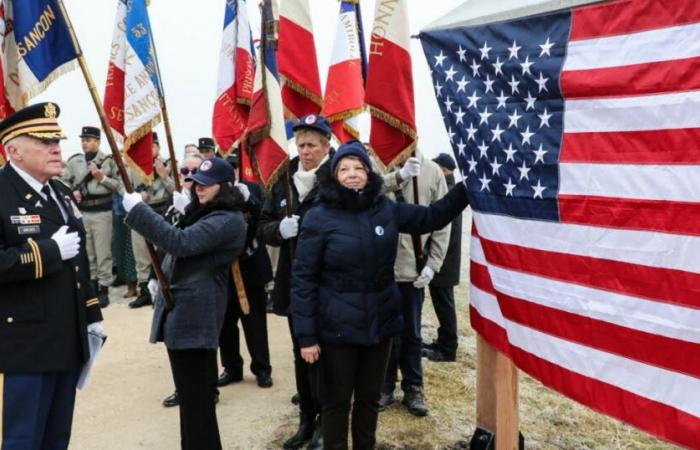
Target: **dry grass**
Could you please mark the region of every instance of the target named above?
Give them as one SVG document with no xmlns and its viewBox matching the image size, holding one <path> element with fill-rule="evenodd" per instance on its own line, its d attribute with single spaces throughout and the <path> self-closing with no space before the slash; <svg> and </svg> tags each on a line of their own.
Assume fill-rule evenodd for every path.
<svg viewBox="0 0 700 450">
<path fill-rule="evenodd" d="M 400 403 L 401 390 L 397 388 L 397 401 L 381 414 L 378 427 L 378 450 L 403 450 L 466 449 L 475 427 L 476 383 L 476 351 L 475 334 L 468 322 L 468 290 L 465 282 L 458 287 L 455 294 L 458 302 L 459 341 L 458 360 L 453 363 L 434 363 L 423 358 L 423 363 L 426 400 L 431 412 L 426 418 L 414 418 Z M 526 449 L 669 449 L 675 447 L 578 404 L 545 387 L 537 381 L 521 372 L 520 383 L 520 411 L 521 431 L 525 437 Z M 436 334 L 437 321 L 430 301 L 427 297 L 423 313 L 423 338 L 431 341 Z M 272 445 L 279 449 L 284 439 L 292 435 L 296 429 L 296 416 L 290 416 L 288 422 L 278 429 Z"/>
</svg>

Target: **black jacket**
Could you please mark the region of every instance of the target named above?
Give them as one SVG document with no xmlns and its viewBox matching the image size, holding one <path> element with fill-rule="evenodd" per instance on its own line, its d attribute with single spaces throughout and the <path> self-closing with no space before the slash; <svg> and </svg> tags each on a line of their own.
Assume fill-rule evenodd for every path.
<svg viewBox="0 0 700 450">
<path fill-rule="evenodd" d="M 380 194 L 382 179 L 372 172 L 367 187 L 360 193 L 343 187 L 333 178 L 322 181 L 318 206 L 308 212 L 302 225 L 292 275 L 291 309 L 295 336 L 303 348 L 318 343 L 372 345 L 400 332 L 402 325 L 401 296 L 394 278 L 394 267 L 399 233 L 426 233 L 444 227 L 468 205 L 466 190 L 460 185 L 429 207 L 403 203 L 396 203 Z"/>
<path fill-rule="evenodd" d="M 281 221 L 287 214 L 287 199 L 285 193 L 285 176 L 284 172 L 279 181 L 275 183 L 266 197 L 260 218 L 258 234 L 261 241 L 268 245 L 280 247 L 277 269 L 275 273 L 275 283 L 272 297 L 274 313 L 285 316 L 289 314 L 292 246 L 296 244 L 296 239 L 283 240 L 279 232 L 279 225 Z M 293 213 L 300 216 L 299 222 L 301 227 L 305 215 L 314 205 L 318 191 L 318 183 L 330 175 L 330 162 L 333 156 L 332 149 L 328 161 L 321 165 L 316 172 L 317 184 L 305 198 L 303 202 L 299 202 L 299 196 L 293 181 L 293 175 L 298 170 L 299 162 L 298 156 L 289 163 L 289 178 L 291 182 L 292 208 Z"/>
<path fill-rule="evenodd" d="M 90 280 L 89 267 L 85 245 L 86 239 L 82 220 L 76 216 L 77 207 L 73 201 L 71 190 L 60 182 L 53 180 L 49 182 L 68 215 L 68 222 L 64 223 L 63 218 L 8 164 L 0 172 L 0 289 L 0 373 L 62 371 L 78 367 L 89 355 L 87 344 L 87 324 L 102 320 L 99 304 Z M 63 225 L 69 225 L 69 232 L 77 231 L 81 238 L 80 252 L 75 258 L 62 262 L 58 246 L 50 237 Z"/>
<path fill-rule="evenodd" d="M 449 287 L 458 285 L 460 281 L 461 259 L 461 250 L 462 214 L 459 214 L 452 222 L 451 230 L 447 252 L 445 256 L 441 270 L 436 274 L 430 284 L 433 287 Z M 445 177 L 449 189 L 455 186 L 455 179 L 453 174 L 447 174 Z"/>
<path fill-rule="evenodd" d="M 242 275 L 246 289 L 255 288 L 259 289 L 264 287 L 273 278 L 270 259 L 265 245 L 257 236 L 263 200 L 262 191 L 257 183 L 241 181 L 248 187 L 251 195 L 246 203 L 246 214 L 247 228 L 246 245 L 239 258 Z"/>
</svg>

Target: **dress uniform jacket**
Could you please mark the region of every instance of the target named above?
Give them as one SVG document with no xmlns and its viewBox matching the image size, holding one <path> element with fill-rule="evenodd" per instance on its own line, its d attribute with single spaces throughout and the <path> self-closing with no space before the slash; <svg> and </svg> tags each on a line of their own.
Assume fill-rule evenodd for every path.
<svg viewBox="0 0 700 450">
<path fill-rule="evenodd" d="M 87 324 L 102 320 L 99 304 L 91 284 L 85 244 L 85 231 L 70 189 L 55 179 L 49 182 L 68 217 L 67 221 L 8 164 L 0 172 L 0 242 L 0 284 L 2 291 L 0 298 L 0 373 L 63 371 L 73 369 L 88 359 Z M 70 232 L 77 231 L 81 238 L 80 254 L 70 260 L 62 262 L 59 249 L 51 237 L 62 225 L 68 225 Z"/>
<path fill-rule="evenodd" d="M 88 166 L 89 163 L 95 163 L 103 173 L 105 177 L 101 182 L 92 177 L 85 185 L 85 191 L 88 193 L 82 199 L 78 206 L 82 211 L 111 211 L 112 207 L 112 199 L 113 193 L 117 192 L 120 188 L 120 184 L 117 166 L 111 157 L 99 151 L 98 151 L 94 158 L 88 162 L 84 153 L 79 153 L 70 157 L 67 162 L 65 175 L 62 177 L 74 190 L 78 188 L 90 173 Z"/>
</svg>

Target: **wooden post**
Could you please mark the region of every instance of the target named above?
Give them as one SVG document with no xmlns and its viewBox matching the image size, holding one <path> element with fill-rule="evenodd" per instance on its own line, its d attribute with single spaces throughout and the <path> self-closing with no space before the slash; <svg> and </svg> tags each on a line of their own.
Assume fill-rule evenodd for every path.
<svg viewBox="0 0 700 450">
<path fill-rule="evenodd" d="M 495 449 L 500 450 L 515 450 L 519 449 L 518 390 L 518 371 L 514 364 L 506 357 L 485 341 L 482 337 L 477 335 L 477 407 L 476 416 L 477 426 L 492 432 L 495 436 Z"/>
</svg>

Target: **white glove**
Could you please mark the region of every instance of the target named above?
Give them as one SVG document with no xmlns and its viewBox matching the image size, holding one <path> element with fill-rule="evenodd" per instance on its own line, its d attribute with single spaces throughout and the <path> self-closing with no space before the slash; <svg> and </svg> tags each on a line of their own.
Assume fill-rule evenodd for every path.
<svg viewBox="0 0 700 450">
<path fill-rule="evenodd" d="M 152 299 L 155 299 L 159 289 L 159 282 L 155 279 L 150 279 L 148 282 L 147 287 L 151 296 Z"/>
<path fill-rule="evenodd" d="M 236 183 L 236 185 L 235 185 L 242 195 L 245 201 L 247 202 L 250 197 L 250 191 L 247 185 L 246 185 L 242 183 Z"/>
<path fill-rule="evenodd" d="M 285 217 L 280 223 L 279 228 L 279 232 L 283 239 L 289 239 L 298 235 L 299 227 L 299 215 L 293 215 L 290 217 Z"/>
<path fill-rule="evenodd" d="M 185 209 L 189 204 L 191 202 L 190 197 L 186 194 L 187 190 L 183 188 L 183 192 L 173 191 L 173 205 L 176 210 L 182 214 L 185 214 Z"/>
<path fill-rule="evenodd" d="M 61 259 L 64 261 L 74 258 L 79 252 L 80 242 L 80 238 L 77 232 L 67 233 L 68 226 L 64 225 L 52 235 L 51 239 L 55 241 L 59 248 Z"/>
<path fill-rule="evenodd" d="M 89 324 L 88 323 L 87 329 L 88 333 L 96 334 L 99 335 L 103 335 L 104 333 L 104 329 L 102 321 L 98 321 L 100 322 L 96 322 Z"/>
<path fill-rule="evenodd" d="M 403 166 L 399 171 L 399 174 L 402 180 L 407 180 L 410 178 L 418 176 L 420 174 L 421 164 L 419 159 L 415 157 L 411 157 L 406 160 Z"/>
<path fill-rule="evenodd" d="M 413 283 L 413 286 L 418 289 L 424 288 L 430 283 L 433 278 L 435 274 L 433 270 L 429 266 L 425 266 L 422 270 L 420 275 L 416 279 Z"/>
<path fill-rule="evenodd" d="M 131 193 L 125 193 L 123 197 L 123 207 L 127 213 L 137 204 L 143 202 L 143 199 L 140 193 L 133 192 Z"/>
</svg>

